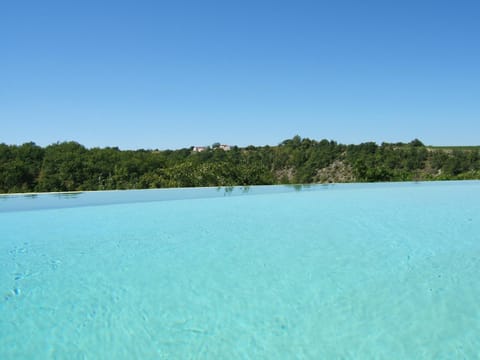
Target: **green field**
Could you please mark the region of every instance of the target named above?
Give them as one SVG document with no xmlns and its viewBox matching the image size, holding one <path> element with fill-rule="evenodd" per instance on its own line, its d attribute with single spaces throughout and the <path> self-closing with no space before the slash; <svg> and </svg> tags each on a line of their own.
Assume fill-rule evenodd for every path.
<svg viewBox="0 0 480 360">
<path fill-rule="evenodd" d="M 480 145 L 476 145 L 478 146 L 427 146 L 428 149 L 437 150 L 444 150 L 453 151 L 457 150 L 462 151 L 480 151 Z"/>
</svg>

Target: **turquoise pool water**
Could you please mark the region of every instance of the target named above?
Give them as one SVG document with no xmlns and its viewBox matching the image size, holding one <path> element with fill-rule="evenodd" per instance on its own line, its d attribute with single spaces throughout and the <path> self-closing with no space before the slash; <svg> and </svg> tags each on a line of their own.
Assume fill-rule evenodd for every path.
<svg viewBox="0 0 480 360">
<path fill-rule="evenodd" d="M 302 187 L 253 187 L 249 188 L 158 190 L 0 197 L 0 359 L 424 359 L 480 359 L 480 181 L 464 182 L 335 185 Z"/>
</svg>

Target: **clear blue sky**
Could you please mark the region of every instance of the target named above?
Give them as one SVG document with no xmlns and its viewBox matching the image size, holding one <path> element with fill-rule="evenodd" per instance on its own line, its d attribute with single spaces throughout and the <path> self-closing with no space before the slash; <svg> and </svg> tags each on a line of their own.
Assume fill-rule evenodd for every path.
<svg viewBox="0 0 480 360">
<path fill-rule="evenodd" d="M 480 145 L 480 2 L 458 0 L 340 1 L 228 1 L 64 1 L 4 1 L 0 3 L 0 142 L 16 145 L 30 140 L 44 146 L 57 141 L 74 140 L 88 146 L 118 146 L 123 149 L 146 148 L 177 148 L 218 142 L 241 145 L 273 145 L 296 134 L 316 139 L 328 138 L 344 143 L 421 140 L 432 145 Z"/>
</svg>

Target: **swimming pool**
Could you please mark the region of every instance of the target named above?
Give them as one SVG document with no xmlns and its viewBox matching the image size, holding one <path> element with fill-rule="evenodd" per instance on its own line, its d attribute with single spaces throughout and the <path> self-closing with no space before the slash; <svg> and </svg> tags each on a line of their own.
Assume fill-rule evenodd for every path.
<svg viewBox="0 0 480 360">
<path fill-rule="evenodd" d="M 149 358 L 170 359 L 299 359 L 341 358 L 430 359 L 477 358 L 480 352 L 480 181 L 458 182 L 322 185 L 303 187 L 271 186 L 243 188 L 218 188 L 101 192 L 0 197 L 0 359 L 92 358 L 113 359 Z"/>
</svg>

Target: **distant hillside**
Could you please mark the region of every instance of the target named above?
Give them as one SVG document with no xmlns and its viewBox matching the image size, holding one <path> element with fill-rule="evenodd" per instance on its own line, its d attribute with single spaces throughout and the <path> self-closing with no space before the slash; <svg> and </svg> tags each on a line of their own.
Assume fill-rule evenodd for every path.
<svg viewBox="0 0 480 360">
<path fill-rule="evenodd" d="M 417 139 L 407 143 L 384 143 L 380 145 L 370 142 L 357 145 L 345 145 L 329 140 L 318 141 L 296 136 L 275 146 L 250 147 L 242 148 L 233 146 L 229 151 L 214 146 L 195 153 L 192 148 L 162 151 L 154 150 L 121 151 L 117 148 L 98 148 L 88 149 L 75 142 L 56 143 L 44 148 L 29 142 L 20 146 L 0 144 L 0 193 L 124 189 L 205 186 L 220 186 L 331 182 L 359 182 L 468 179 L 480 179 L 480 147 L 426 147 Z"/>
</svg>

